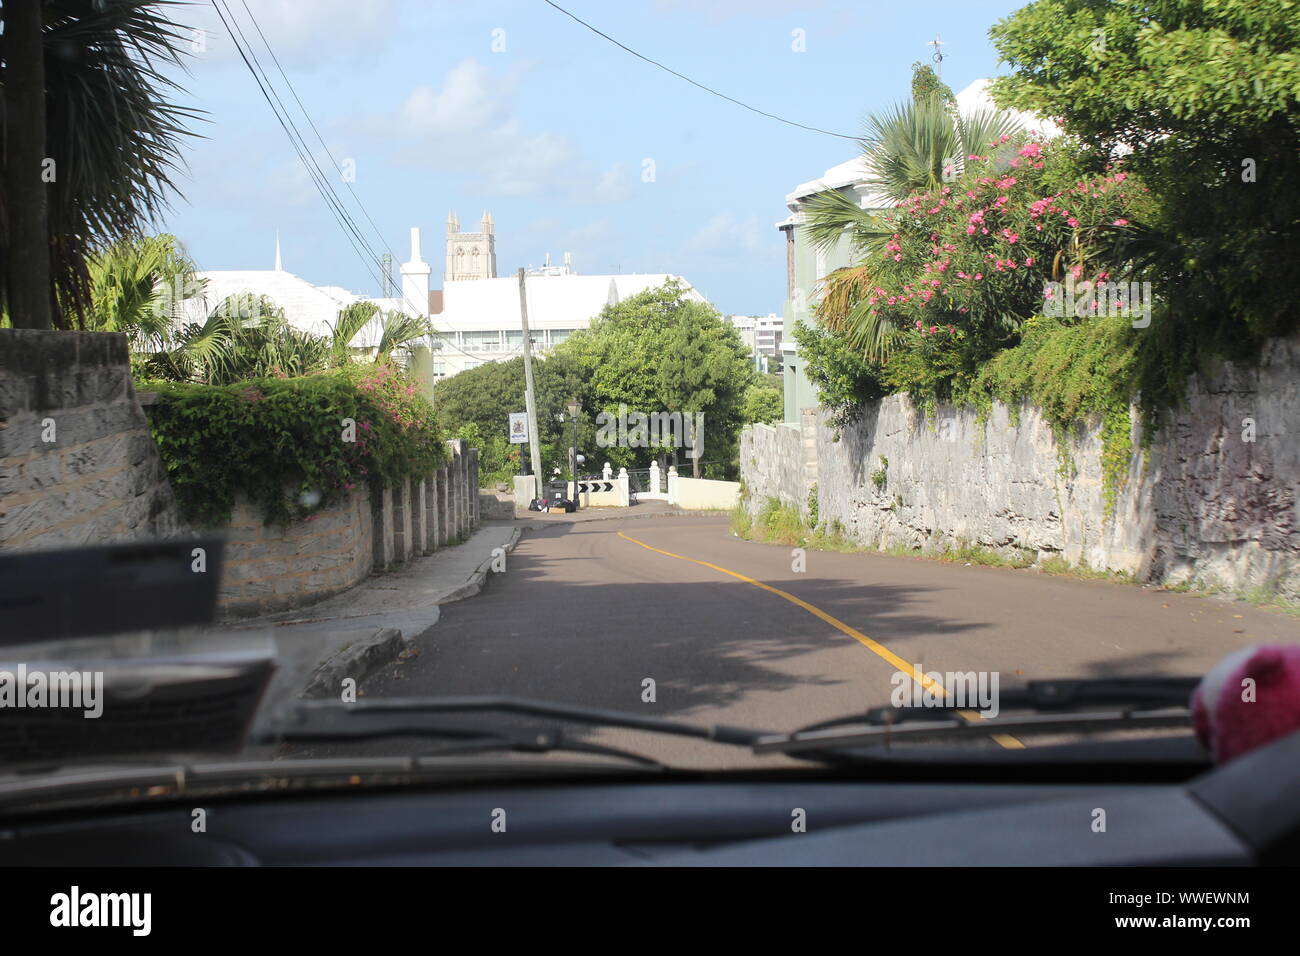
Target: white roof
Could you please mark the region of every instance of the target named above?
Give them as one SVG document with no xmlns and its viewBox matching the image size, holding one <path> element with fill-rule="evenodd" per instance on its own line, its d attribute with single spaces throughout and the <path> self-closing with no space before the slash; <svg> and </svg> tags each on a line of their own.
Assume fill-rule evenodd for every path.
<svg viewBox="0 0 1300 956">
<path fill-rule="evenodd" d="M 283 310 L 291 326 L 327 338 L 341 308 L 359 301 L 374 302 L 382 313 L 397 311 L 413 313 L 421 304 L 408 303 L 400 297 L 370 298 L 355 294 L 337 286 L 316 286 L 290 272 L 273 270 L 231 270 L 198 273 L 207 282 L 203 295 L 185 303 L 185 321 L 200 323 L 228 296 L 245 293 L 267 297 Z M 706 301 L 685 279 L 669 274 L 580 275 L 529 275 L 526 282 L 530 328 L 537 329 L 584 329 L 602 309 L 675 278 L 683 285 L 687 299 Z M 430 317 L 438 332 L 487 331 L 521 328 L 517 276 L 501 278 L 445 282 L 443 292 L 443 311 Z M 381 317 L 367 324 L 351 343 L 355 347 L 374 347 L 378 342 L 382 328 Z"/>
<path fill-rule="evenodd" d="M 319 287 L 287 271 L 267 270 L 200 271 L 198 278 L 207 282 L 202 295 L 184 303 L 186 321 L 201 323 L 229 296 L 244 293 L 267 296 L 283 309 L 288 320 L 294 327 L 327 337 L 340 309 L 363 298 L 339 287 Z"/>
<path fill-rule="evenodd" d="M 999 109 L 988 93 L 991 81 L 985 77 L 974 81 L 956 95 L 958 110 L 962 115 L 979 110 Z M 1027 131 L 1039 133 L 1048 139 L 1062 134 L 1061 128 L 1053 122 L 1030 112 L 1011 110 L 1009 111 Z"/>
</svg>

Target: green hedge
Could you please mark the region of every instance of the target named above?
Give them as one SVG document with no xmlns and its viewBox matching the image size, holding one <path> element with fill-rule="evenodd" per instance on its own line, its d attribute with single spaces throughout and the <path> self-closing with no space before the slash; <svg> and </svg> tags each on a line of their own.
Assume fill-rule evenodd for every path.
<svg viewBox="0 0 1300 956">
<path fill-rule="evenodd" d="M 182 512 L 192 524 L 209 527 L 228 523 L 237 493 L 243 491 L 261 507 L 265 523 L 283 525 L 326 507 L 366 481 L 399 482 L 405 477 L 421 478 L 446 462 L 446 449 L 430 403 L 392 366 L 359 364 L 316 375 L 297 378 L 263 378 L 225 386 L 167 383 L 138 383 L 137 389 L 159 392 L 150 425 Z"/>
</svg>

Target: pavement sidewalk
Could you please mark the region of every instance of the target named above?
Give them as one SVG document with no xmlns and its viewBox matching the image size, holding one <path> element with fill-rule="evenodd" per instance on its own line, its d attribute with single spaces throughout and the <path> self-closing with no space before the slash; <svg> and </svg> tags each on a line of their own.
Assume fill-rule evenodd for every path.
<svg viewBox="0 0 1300 956">
<path fill-rule="evenodd" d="M 512 521 L 485 521 L 467 542 L 412 560 L 395 571 L 372 575 L 353 588 L 305 608 L 220 623 L 212 629 L 217 632 L 261 632 L 274 641 L 278 668 L 263 702 L 263 709 L 297 698 L 336 693 L 344 676 L 361 681 L 372 668 L 398 658 L 419 635 L 438 622 L 441 605 L 478 594 L 491 571 L 495 548 L 512 551 L 522 530 Z"/>
</svg>

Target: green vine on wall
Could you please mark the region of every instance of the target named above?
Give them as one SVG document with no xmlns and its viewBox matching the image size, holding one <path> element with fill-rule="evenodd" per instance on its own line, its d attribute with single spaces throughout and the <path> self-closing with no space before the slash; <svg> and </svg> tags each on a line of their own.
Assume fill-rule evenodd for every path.
<svg viewBox="0 0 1300 956">
<path fill-rule="evenodd" d="M 261 508 L 265 523 L 285 525 L 340 500 L 365 482 L 394 483 L 427 475 L 446 462 L 446 451 L 429 402 L 395 369 L 386 365 L 357 365 L 302 378 L 265 378 L 223 386 L 169 383 L 139 383 L 138 388 L 158 391 L 158 400 L 151 417 L 151 429 L 184 518 L 196 526 L 211 527 L 229 522 L 237 494 L 244 493 Z"/>
</svg>

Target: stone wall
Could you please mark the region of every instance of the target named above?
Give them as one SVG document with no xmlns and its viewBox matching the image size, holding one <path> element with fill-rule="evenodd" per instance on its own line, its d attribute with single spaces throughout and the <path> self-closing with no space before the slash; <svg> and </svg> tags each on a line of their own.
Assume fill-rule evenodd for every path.
<svg viewBox="0 0 1300 956">
<path fill-rule="evenodd" d="M 119 334 L 0 329 L 0 549 L 53 548 L 170 537 L 182 531 L 182 523 L 144 414 L 130 381 L 127 340 Z"/>
<path fill-rule="evenodd" d="M 1237 368 L 1222 362 L 1210 375 L 1189 382 L 1188 402 L 1153 439 L 1147 455 L 1135 454 L 1111 515 L 1107 513 L 1100 461 L 1100 425 L 1080 429 L 1068 442 L 1073 470 L 1064 475 L 1053 432 L 1035 408 L 1023 407 L 1017 419 L 1000 404 L 982 424 L 971 410 L 941 407 L 929 419 L 904 396 L 892 396 L 870 406 L 855 424 L 837 433 L 821 413 L 798 429 L 751 425 L 742 435 L 741 466 L 750 508 L 755 514 L 769 496 L 805 510 L 815 474 L 820 520 L 840 522 L 852 538 L 876 546 L 902 544 L 923 549 L 966 542 L 1043 557 L 1057 554 L 1071 563 L 1128 572 L 1143 580 L 1243 589 L 1265 587 L 1300 596 L 1300 338 L 1270 343 L 1257 368 Z M 815 468 L 800 458 L 800 439 L 815 446 Z M 1143 438 L 1134 426 L 1135 448 Z"/>
<path fill-rule="evenodd" d="M 143 409 L 130 380 L 128 347 L 125 335 L 0 329 L 0 549 L 48 549 L 191 536 L 194 531 L 182 520 Z M 448 442 L 449 464 L 423 479 L 403 481 L 399 487 L 371 487 L 286 528 L 263 525 L 260 511 L 246 498 L 238 497 L 229 526 L 216 531 L 228 541 L 217 612 L 225 618 L 300 607 L 351 587 L 374 571 L 384 571 L 470 535 L 479 522 L 477 452 L 458 440 Z"/>
<path fill-rule="evenodd" d="M 746 427 L 742 432 L 740 449 L 741 483 L 747 501 L 756 511 L 769 496 L 777 498 L 784 504 L 805 510 L 809 488 L 802 463 L 804 458 L 804 435 L 800 428 L 787 424 L 755 424 Z"/>
<path fill-rule="evenodd" d="M 416 558 L 430 554 L 455 538 L 468 536 L 479 526 L 476 489 L 470 482 L 475 451 L 459 440 L 447 442 L 449 464 L 422 480 L 405 480 L 399 485 L 362 487 L 343 500 L 285 528 L 264 525 L 260 511 L 240 496 L 228 527 L 226 568 L 218 600 L 218 614 L 227 619 L 302 607 L 350 588 L 372 573 L 392 570 Z"/>
<path fill-rule="evenodd" d="M 224 571 L 218 595 L 219 613 L 226 618 L 288 609 L 328 597 L 362 582 L 373 570 L 373 530 L 370 491 L 364 485 L 345 499 L 283 529 L 264 525 L 261 509 L 242 495 L 237 498 L 229 525 L 223 530 L 226 543 Z"/>
</svg>

